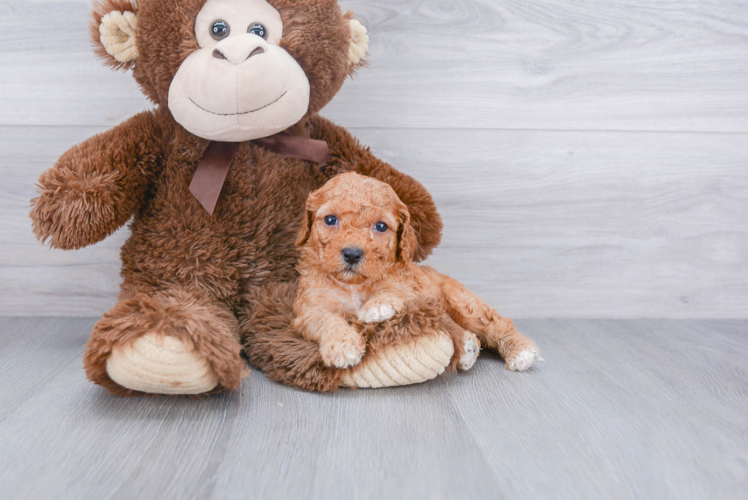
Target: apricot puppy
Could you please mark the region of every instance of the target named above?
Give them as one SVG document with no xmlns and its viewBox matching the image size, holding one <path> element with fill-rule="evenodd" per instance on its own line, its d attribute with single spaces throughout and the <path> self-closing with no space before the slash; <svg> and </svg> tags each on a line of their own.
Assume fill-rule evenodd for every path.
<svg viewBox="0 0 748 500">
<path fill-rule="evenodd" d="M 366 323 L 378 323 L 391 319 L 404 309 L 405 304 L 420 297 L 432 297 L 444 305 L 444 310 L 458 325 L 478 338 L 484 347 L 497 349 L 509 370 L 527 370 L 538 358 L 539 351 L 536 344 L 516 331 L 511 320 L 502 317 L 458 282 L 426 266 L 419 266 L 413 262 L 416 240 L 407 208 L 388 184 L 354 173 L 345 173 L 335 177 L 309 196 L 306 206 L 307 219 L 301 230 L 296 244 L 303 249 L 299 267 L 301 275 L 298 292 L 294 305 L 294 328 L 304 337 L 319 344 L 323 363 L 338 368 L 347 368 L 360 362 L 365 352 L 365 339 L 352 324 L 356 320 Z M 476 344 L 473 358 L 459 361 L 462 369 L 469 368 L 478 352 Z"/>
</svg>

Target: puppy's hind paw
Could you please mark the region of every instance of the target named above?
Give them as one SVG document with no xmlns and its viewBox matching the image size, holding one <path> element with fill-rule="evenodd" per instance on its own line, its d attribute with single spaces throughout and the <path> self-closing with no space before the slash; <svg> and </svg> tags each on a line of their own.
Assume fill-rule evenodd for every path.
<svg viewBox="0 0 748 500">
<path fill-rule="evenodd" d="M 390 303 L 381 303 L 365 309 L 361 310 L 359 314 L 359 320 L 360 320 L 366 323 L 379 323 L 391 319 L 396 313 L 395 309 Z"/>
<path fill-rule="evenodd" d="M 460 358 L 458 365 L 458 369 L 465 371 L 470 369 L 475 364 L 480 352 L 480 344 L 476 335 L 470 332 L 465 332 L 464 343 L 464 353 Z"/>
<path fill-rule="evenodd" d="M 530 368 L 539 358 L 539 352 L 535 349 L 532 348 L 521 351 L 520 353 L 506 361 L 506 368 L 513 371 L 524 371 Z"/>
</svg>

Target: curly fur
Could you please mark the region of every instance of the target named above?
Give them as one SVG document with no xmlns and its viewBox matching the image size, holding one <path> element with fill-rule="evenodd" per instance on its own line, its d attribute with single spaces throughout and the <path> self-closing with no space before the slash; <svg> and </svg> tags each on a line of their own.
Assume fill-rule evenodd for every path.
<svg viewBox="0 0 748 500">
<path fill-rule="evenodd" d="M 295 317 L 293 327 L 303 338 L 319 343 L 323 364 L 340 368 L 354 366 L 360 362 L 366 349 L 371 349 L 361 328 L 381 323 L 406 310 L 428 310 L 435 318 L 446 316 L 458 324 L 460 332 L 466 330 L 476 335 L 485 346 L 498 350 L 511 368 L 510 361 L 524 351 L 529 349 L 537 355 L 537 347 L 515 330 L 511 321 L 502 317 L 458 282 L 427 267 L 421 267 L 412 262 L 413 252 L 405 249 L 415 243 L 407 208 L 388 184 L 352 172 L 335 177 L 308 198 L 306 220 L 296 244 L 303 246 L 299 269 L 301 277 L 294 307 Z M 348 262 L 343 256 L 352 249 L 358 250 L 360 260 Z M 381 223 L 386 224 L 383 231 L 375 229 Z M 461 339 L 455 344 L 458 349 L 464 344 Z M 327 222 L 332 216 L 335 224 Z"/>
</svg>

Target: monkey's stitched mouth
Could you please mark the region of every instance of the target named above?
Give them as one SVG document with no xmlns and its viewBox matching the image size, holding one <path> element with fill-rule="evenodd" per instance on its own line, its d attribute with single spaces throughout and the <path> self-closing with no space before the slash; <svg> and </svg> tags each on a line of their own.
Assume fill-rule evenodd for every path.
<svg viewBox="0 0 748 500">
<path fill-rule="evenodd" d="M 189 100 L 196 106 L 202 110 L 214 115 L 221 116 L 235 116 L 249 114 L 263 109 L 274 104 L 287 94 L 287 91 L 286 91 L 273 101 L 256 109 L 248 111 L 235 113 L 226 114 L 218 113 L 213 112 L 203 107 L 198 104 L 189 96 Z"/>
</svg>

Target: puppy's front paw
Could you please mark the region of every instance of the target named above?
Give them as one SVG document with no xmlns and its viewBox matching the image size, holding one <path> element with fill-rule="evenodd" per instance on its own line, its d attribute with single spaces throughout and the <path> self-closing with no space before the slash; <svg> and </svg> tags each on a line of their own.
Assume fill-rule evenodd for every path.
<svg viewBox="0 0 748 500">
<path fill-rule="evenodd" d="M 529 369 L 539 359 L 539 351 L 535 348 L 530 348 L 520 352 L 516 355 L 506 360 L 506 368 L 513 371 L 523 371 Z"/>
<path fill-rule="evenodd" d="M 390 319 L 403 309 L 404 305 L 403 301 L 396 297 L 390 297 L 386 298 L 376 299 L 365 304 L 358 316 L 360 321 L 367 323 L 379 323 Z"/>
<path fill-rule="evenodd" d="M 323 362 L 327 366 L 342 369 L 356 365 L 360 362 L 365 352 L 365 344 L 363 338 L 353 331 L 352 334 L 348 334 L 330 339 L 324 342 L 320 346 L 320 352 Z"/>
<path fill-rule="evenodd" d="M 392 305 L 388 303 L 379 303 L 360 311 L 358 319 L 366 323 L 379 323 L 390 319 L 394 316 L 396 311 Z"/>
</svg>

